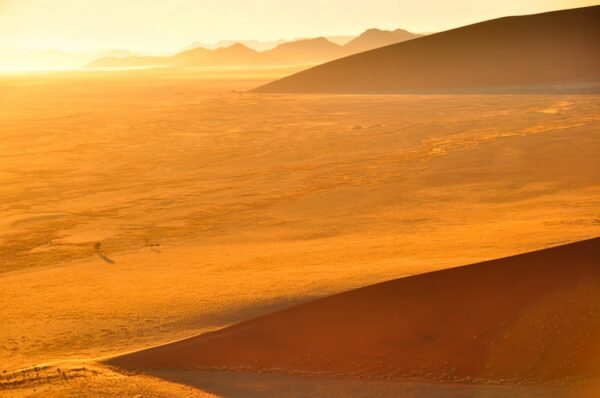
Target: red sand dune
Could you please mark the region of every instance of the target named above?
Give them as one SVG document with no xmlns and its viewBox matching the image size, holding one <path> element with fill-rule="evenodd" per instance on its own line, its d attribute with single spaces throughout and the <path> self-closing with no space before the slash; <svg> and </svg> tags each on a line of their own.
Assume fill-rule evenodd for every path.
<svg viewBox="0 0 600 398">
<path fill-rule="evenodd" d="M 437 380 L 506 380 L 549 381 L 600 376 L 600 237 L 567 245 L 466 266 L 398 279 L 350 291 L 245 322 L 214 332 L 111 359 L 110 364 L 127 368 L 220 368 L 346 375 L 400 379 L 413 377 Z"/>
<path fill-rule="evenodd" d="M 255 92 L 271 93 L 302 92 L 306 93 L 337 92 L 343 93 L 374 92 L 438 91 L 442 90 L 546 85 L 572 83 L 600 83 L 600 6 L 589 7 L 524 16 L 502 18 L 471 25 L 377 49 L 327 63 L 257 88 Z"/>
</svg>

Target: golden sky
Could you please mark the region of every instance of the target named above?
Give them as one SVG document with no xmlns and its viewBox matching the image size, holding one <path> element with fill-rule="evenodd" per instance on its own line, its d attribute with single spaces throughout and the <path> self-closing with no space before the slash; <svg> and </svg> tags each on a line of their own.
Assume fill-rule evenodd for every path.
<svg viewBox="0 0 600 398">
<path fill-rule="evenodd" d="M 342 35 L 355 34 L 372 27 L 391 29 L 400 27 L 415 32 L 434 32 L 506 15 L 533 13 L 549 10 L 599 4 L 598 1 L 576 0 L 342 0 L 105 0 L 0 0 L 0 46 L 15 46 L 33 48 L 48 48 L 78 51 L 118 48 L 152 52 L 173 52 L 195 41 L 212 43 L 222 39 L 285 39 L 323 35 Z"/>
</svg>

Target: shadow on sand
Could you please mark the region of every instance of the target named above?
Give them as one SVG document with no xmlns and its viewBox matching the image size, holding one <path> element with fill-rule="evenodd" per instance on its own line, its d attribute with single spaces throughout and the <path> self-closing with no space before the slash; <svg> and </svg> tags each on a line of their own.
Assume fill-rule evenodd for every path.
<svg viewBox="0 0 600 398">
<path fill-rule="evenodd" d="M 105 262 L 109 264 L 115 264 L 115 261 L 111 259 L 105 255 L 101 253 L 98 253 L 99 257 Z"/>
<path fill-rule="evenodd" d="M 193 387 L 205 392 L 224 398 L 259 398 L 268 397 L 277 398 L 324 397 L 365 398 L 369 397 L 392 398 L 490 398 L 554 398 L 558 396 L 571 398 L 580 397 L 578 393 L 550 387 L 492 385 L 430 384 L 411 382 L 401 382 L 367 380 L 260 374 L 248 372 L 219 372 L 184 370 L 164 370 L 152 369 L 146 373 L 164 380 Z"/>
<path fill-rule="evenodd" d="M 94 246 L 94 249 L 96 253 L 103 261 L 109 264 L 115 264 L 115 261 L 109 258 L 109 257 L 102 253 L 101 248 L 101 242 L 97 242 Z"/>
</svg>

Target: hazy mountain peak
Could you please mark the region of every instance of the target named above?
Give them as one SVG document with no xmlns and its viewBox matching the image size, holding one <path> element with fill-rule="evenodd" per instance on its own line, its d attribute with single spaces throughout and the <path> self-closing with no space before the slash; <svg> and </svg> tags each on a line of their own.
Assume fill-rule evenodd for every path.
<svg viewBox="0 0 600 398">
<path fill-rule="evenodd" d="M 236 53 L 240 54 L 247 53 L 256 53 L 258 52 L 254 50 L 243 44 L 238 42 L 226 47 L 219 48 L 213 51 L 214 54 L 223 53 Z"/>
<path fill-rule="evenodd" d="M 318 46 L 341 47 L 324 37 L 318 37 L 316 38 L 301 39 L 281 44 L 273 50 L 279 49 L 286 48 L 311 47 Z"/>
<path fill-rule="evenodd" d="M 376 48 L 385 46 L 420 37 L 423 35 L 413 33 L 402 29 L 397 29 L 393 31 L 377 29 L 378 28 L 372 28 L 366 30 L 360 35 L 346 44 L 344 47 L 348 49 L 352 53 L 356 53 L 370 50 Z"/>
<path fill-rule="evenodd" d="M 369 34 L 374 34 L 384 32 L 390 32 L 388 31 L 376 28 L 370 28 L 363 32 L 359 37 L 362 36 Z"/>
<path fill-rule="evenodd" d="M 197 41 L 192 42 L 189 46 L 185 47 L 182 51 L 193 49 L 198 47 L 202 47 L 206 49 L 213 50 L 220 48 L 229 47 L 234 44 L 239 43 L 244 45 L 247 47 L 256 51 L 266 51 L 274 48 L 278 45 L 288 41 L 280 39 L 278 40 L 265 41 L 257 40 L 221 40 L 215 43 L 205 43 Z"/>
<path fill-rule="evenodd" d="M 239 42 L 237 42 L 235 43 L 225 47 L 222 48 L 226 49 L 230 49 L 243 50 L 252 50 L 247 46 Z"/>
</svg>

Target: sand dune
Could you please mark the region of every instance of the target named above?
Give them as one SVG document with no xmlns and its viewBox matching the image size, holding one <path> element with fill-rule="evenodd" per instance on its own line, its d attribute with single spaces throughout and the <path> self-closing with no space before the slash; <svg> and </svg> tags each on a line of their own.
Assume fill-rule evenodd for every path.
<svg viewBox="0 0 600 398">
<path fill-rule="evenodd" d="M 130 352 L 212 331 L 312 300 L 391 279 L 491 259 L 600 236 L 598 208 L 600 102 L 593 96 L 417 96 L 413 95 L 351 96 L 340 95 L 272 96 L 241 94 L 230 90 L 245 90 L 291 72 L 283 69 L 251 74 L 247 71 L 224 72 L 154 71 L 9 76 L 1 78 L 3 106 L 0 110 L 0 155 L 4 166 L 0 173 L 0 374 L 51 362 L 77 360 Z M 386 396 L 363 378 L 346 385 L 342 380 L 321 388 L 321 378 L 241 377 L 238 396 L 228 392 L 237 385 L 232 374 L 214 376 L 166 369 L 171 376 L 151 381 L 138 376 L 101 374 L 59 382 L 43 377 L 41 383 L 0 392 L 1 396 L 63 396 L 55 390 L 69 390 L 64 396 L 124 396 L 128 395 L 183 397 L 179 376 L 199 382 L 188 387 L 227 397 L 250 397 L 246 390 L 256 387 L 255 396 L 291 396 L 301 384 L 318 396 L 350 396 L 349 391 L 367 391 L 356 397 Z M 517 396 L 507 384 L 491 395 L 483 385 L 449 387 L 464 396 Z M 403 396 L 397 381 L 380 381 L 390 397 Z M 412 397 L 437 397 L 425 382 Z M 174 392 L 145 394 L 151 386 Z"/>
<path fill-rule="evenodd" d="M 322 37 L 294 41 L 222 41 L 206 48 L 195 44 L 173 55 L 105 50 L 92 65 L 100 70 L 0 73 L 0 397 L 252 398 L 600 398 L 600 6 L 489 21 L 422 38 L 403 30 L 369 30 L 357 37 Z M 186 28 L 181 17 L 172 19 L 175 30 L 148 40 L 129 34 L 130 21 L 155 28 L 176 9 L 155 15 L 126 10 L 126 23 L 88 37 L 56 37 L 31 44 L 88 48 L 110 41 L 159 50 Z M 254 16 L 283 15 L 286 28 L 293 28 L 295 14 L 258 6 L 235 15 L 192 14 L 186 7 L 181 15 L 211 19 L 212 28 L 254 29 Z M 93 55 L 50 50 L 6 50 L 48 68 L 86 63 Z M 332 33 L 348 22 L 326 19 L 328 9 L 319 7 L 313 28 L 324 22 Z M 84 28 L 94 25 L 96 15 L 69 18 Z M 257 37 L 269 37 L 269 23 L 282 18 L 266 18 Z M 215 30 L 205 24 L 190 23 L 200 35 Z M 264 93 L 312 92 L 304 95 L 260 95 Z M 341 59 L 298 74 L 312 65 Z"/>
<path fill-rule="evenodd" d="M 1 79 L 4 100 L 0 115 L 2 169 L 0 189 L 0 363 L 6 371 L 54 360 L 96 357 L 140 349 L 214 330 L 309 300 L 408 275 L 495 258 L 600 236 L 598 209 L 600 170 L 596 165 L 600 146 L 600 102 L 593 96 L 263 96 L 222 92 L 249 88 L 277 76 L 252 75 L 221 80 L 154 71 L 67 76 L 17 76 Z"/>
<path fill-rule="evenodd" d="M 463 89 L 524 86 L 575 83 L 600 83 L 600 54 L 597 50 L 600 46 L 600 6 L 591 7 L 524 16 L 500 18 L 412 40 L 334 61 L 257 88 L 255 92 L 396 92 L 426 90 L 433 91 Z"/>
<path fill-rule="evenodd" d="M 415 377 L 436 380 L 459 379 L 465 381 L 509 379 L 546 382 L 573 378 L 600 377 L 600 264 L 600 238 L 496 260 L 399 279 L 343 293 L 229 327 L 219 331 L 113 359 L 109 363 L 128 368 L 164 367 L 169 368 L 237 368 L 393 378 Z"/>
</svg>

